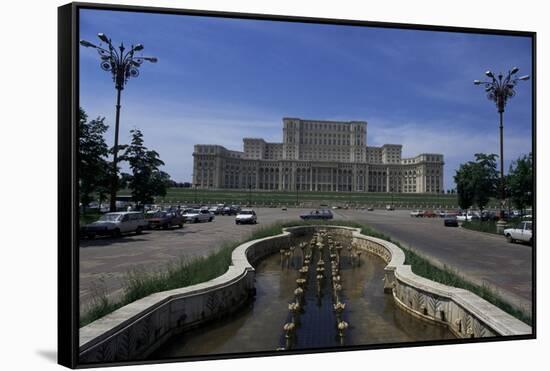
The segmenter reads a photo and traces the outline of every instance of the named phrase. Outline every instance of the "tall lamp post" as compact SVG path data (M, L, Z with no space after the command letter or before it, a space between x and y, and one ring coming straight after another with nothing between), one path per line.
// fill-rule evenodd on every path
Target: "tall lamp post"
M159 60L154 57L147 57L134 54L143 50L144 48L142 44L131 45L128 50L122 42L118 48L114 47L111 40L103 33L98 33L98 38L108 46L104 48L101 43L97 45L85 40L80 40L80 44L85 47L96 49L101 59L100 66L104 71L111 72L117 93L116 112L115 131L113 161L112 165L113 169L110 199L110 212L116 211L116 196L118 185L118 170L117 166L118 160L118 139L119 133L121 92L124 88L130 77L139 77L139 69L144 61L155 63Z
M483 86L487 94L487 98L495 103L499 114L500 124L499 123L500 135L500 202L500 222L504 217L504 204L506 196L504 172L503 145L503 115L505 108L508 99L513 97L516 93L514 89L516 85L519 81L524 81L530 79L529 75L527 75L516 77L517 72L519 71L519 67L514 67L504 76L501 72L496 76L489 70L484 73L491 80L482 81L478 80L474 80L474 84Z

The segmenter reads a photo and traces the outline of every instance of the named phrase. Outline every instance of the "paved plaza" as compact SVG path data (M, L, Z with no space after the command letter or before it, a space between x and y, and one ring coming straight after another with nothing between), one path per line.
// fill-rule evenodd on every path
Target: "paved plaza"
M485 284L496 289L505 299L530 311L532 296L532 251L530 245L510 244L503 237L457 228L444 227L441 218L411 218L407 210L386 211L382 210L369 211L363 210L334 210L335 221L346 220L365 223L397 240L406 246L416 250L436 263L449 266L474 283ZM286 211L274 208L258 208L257 210L259 225L235 225L235 216L218 216L210 223L187 224L181 229L147 231L140 235L129 235L119 239L105 238L80 241L80 290L81 312L89 304L95 292L106 291L113 299L122 293L123 281L126 272L135 268L151 271L159 270L167 264L182 258L188 259L213 252L220 248L224 241L238 241L244 239L254 230L278 221L297 220L300 214L311 210L290 208Z

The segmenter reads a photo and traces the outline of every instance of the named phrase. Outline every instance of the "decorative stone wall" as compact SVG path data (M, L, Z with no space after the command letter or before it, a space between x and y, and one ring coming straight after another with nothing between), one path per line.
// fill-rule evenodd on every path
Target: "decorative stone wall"
M279 251L280 247L288 245L290 233L286 232L279 235L251 241L237 247L232 254L232 264L225 274L207 282L183 288L153 294L129 304L98 320L80 329L79 350L81 363L103 363L145 359L173 335L201 325L206 322L222 318L239 309L254 293L254 269L251 264L256 262L266 256Z
M443 325L459 338L473 338L532 334L532 328L476 295L466 290L443 285L419 276L413 273L409 265L404 265L405 259L404 253L399 247L385 240L362 235L358 229L353 232L353 242L360 248L375 254L382 258L387 264L385 271L385 292L392 294L397 304L417 317Z

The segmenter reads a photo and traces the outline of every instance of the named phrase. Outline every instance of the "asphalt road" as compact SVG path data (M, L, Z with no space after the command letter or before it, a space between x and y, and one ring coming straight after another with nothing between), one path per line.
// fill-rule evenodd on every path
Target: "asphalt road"
M502 237L456 228L444 227L441 219L410 218L409 211L401 210L391 211L335 210L335 220L351 220L366 223L419 252L438 264L450 266L468 279L479 284L484 283L496 289L503 297L521 307L530 310L532 297L531 280L531 247L526 245L510 244ZM235 225L233 216L217 216L212 223L185 224L183 229L148 231L140 235L129 235L118 239L100 238L93 240L82 240L80 244L80 290L81 312L85 311L96 292L105 292L114 299L121 294L125 274L132 269L154 271L179 258L189 259L195 256L206 255L218 249L224 241L237 241L246 237L255 229L274 222L297 219L299 214L310 210L289 208L287 212L272 208L258 208L257 210L259 225Z

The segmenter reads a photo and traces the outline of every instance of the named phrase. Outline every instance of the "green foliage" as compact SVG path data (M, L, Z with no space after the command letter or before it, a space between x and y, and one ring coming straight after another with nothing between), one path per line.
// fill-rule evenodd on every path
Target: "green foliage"
M79 216L79 225L82 226L96 221L101 217L101 213L97 212L90 212L88 213L81 213Z
M139 270L133 270L127 273L125 280L124 296L122 301L126 304L142 298L156 292L165 291L188 286L207 281L221 275L226 272L231 262L231 253L238 243L227 243L220 250L205 257L199 257L191 261L181 258L176 263L172 263L165 267L162 271L156 272L147 272Z
M122 179L131 190L133 200L139 205L141 205L154 202L154 196L162 196L166 195L166 191L170 178L168 174L159 170L159 167L164 165L164 161L160 160L158 152L145 148L142 132L138 129L134 129L130 131L132 135L131 145L126 146L120 160L128 161L132 174L123 174Z
M88 117L84 110L80 107L79 126L79 153L78 164L79 190L80 202L85 206L89 204L93 199L93 194L104 194L109 185L109 179L110 169L107 160L107 156L109 152L108 147L103 137L108 128L105 122L105 118L99 117L92 121L88 121Z
M532 152L527 155L519 158L510 166L510 169L508 179L508 191L512 202L516 208L523 210L527 207L533 205L533 169Z
M472 221L463 222L462 227L466 229L477 231L488 233L497 234L497 226L495 221L489 220L485 221L477 220L470 220Z
M122 302L114 302L108 299L106 295L103 295L95 297L94 301L90 308L84 315L80 317L79 324L80 327L86 326L88 324L122 307L125 304Z
M498 172L496 168L496 161L497 155L493 154L483 154L479 153L475 155L475 161L470 161L466 164L462 164L456 172L454 179L457 186L458 200L459 206L463 209L468 209L475 204L479 209L483 209L489 202L491 198L496 196L497 192L498 176Z
M296 192L272 190L268 191L260 190L249 190L227 189L221 190L186 188L168 188L165 198L157 198L155 202L160 203L164 202L171 203L193 203L197 202L206 204L229 203L245 205L249 204L256 205L293 207L297 205L297 197ZM320 204L336 205L361 206L366 207L371 206L377 209L383 208L392 202L392 195L384 192L330 192L298 191L298 206L307 207L315 207ZM457 208L457 194L419 194L393 193L393 206L424 209L433 208ZM121 194L129 194L129 191L121 191Z
M492 220L483 221L479 220L473 220L462 223L462 227L471 230L501 235L502 237L502 232L500 233L497 232L497 223ZM517 217L508 219L506 223L506 227L515 227L519 225L523 221L527 219Z

